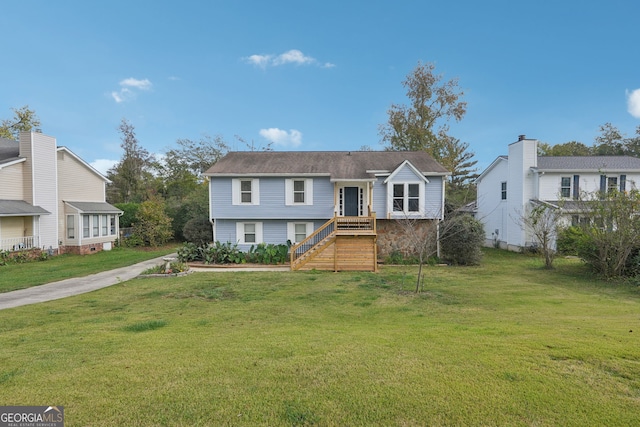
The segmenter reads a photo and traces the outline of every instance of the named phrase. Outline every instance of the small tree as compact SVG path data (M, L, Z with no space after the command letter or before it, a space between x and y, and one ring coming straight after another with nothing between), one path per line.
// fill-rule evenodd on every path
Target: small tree
M151 198L151 199L141 203L136 216L136 221L133 227L133 234L139 238L145 244L151 246L159 246L164 244L171 240L173 234L171 228L171 219L165 214L165 204L163 200L156 197Z
M581 244L578 249L579 255L595 272L608 279L628 274L627 268L630 257L640 250L640 192L634 190L627 193L614 191L604 193L598 192L597 195L581 202L581 228L584 236Z
M515 219L519 224L530 232L538 246L538 249L545 259L545 267L549 269L553 268L553 262L556 255L556 243L558 235L558 229L563 213L561 208L556 206L552 206L545 203L541 203L530 207L527 211L518 218Z
M403 245L409 253L407 255L415 256L418 260L418 274L415 291L417 294L420 290L422 281L422 270L424 265L430 257L437 253L437 223L426 222L424 219L417 219L406 217L395 221L402 231L404 240Z

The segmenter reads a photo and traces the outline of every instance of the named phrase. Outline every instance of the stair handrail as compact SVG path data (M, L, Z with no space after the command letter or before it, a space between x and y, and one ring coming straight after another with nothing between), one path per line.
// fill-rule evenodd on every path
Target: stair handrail
M290 250L290 265L293 266L294 262L319 243L329 236L334 233L336 217L335 216L328 221L300 242L292 246Z

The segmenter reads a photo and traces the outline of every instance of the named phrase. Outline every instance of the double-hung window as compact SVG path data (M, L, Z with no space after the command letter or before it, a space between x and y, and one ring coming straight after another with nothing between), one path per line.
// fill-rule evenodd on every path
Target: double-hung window
M90 236L90 215L82 215L83 239L84 238L89 238Z
M243 178L236 179L232 179L232 205L260 205L259 190L259 179Z
M237 222L236 225L237 240L239 244L257 244L263 242L262 231L262 222Z
M285 205L289 206L294 205L313 205L313 179L293 178L295 179L286 179L285 184Z
M308 237L314 230L314 226L313 222L289 222L287 225L287 239L293 243L298 243L302 241Z
M67 222L67 238L70 239L75 239L75 216L73 215L68 215L66 216Z
M92 215L93 237L99 237L100 233L100 224L99 220L100 216L98 215Z
M561 177L561 197L564 198L570 198L571 196L571 177Z
M501 182L501 200L507 200L507 182Z
M420 211L421 200L420 193L421 184L417 183L397 183L393 185L393 193L392 198L393 212L400 213L419 213Z

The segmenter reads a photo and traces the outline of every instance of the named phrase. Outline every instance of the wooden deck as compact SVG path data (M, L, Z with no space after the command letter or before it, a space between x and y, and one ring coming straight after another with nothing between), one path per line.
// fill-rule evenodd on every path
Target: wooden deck
M303 241L291 248L291 270L299 270L358 271L377 271L377 242L376 221L374 217L334 217Z

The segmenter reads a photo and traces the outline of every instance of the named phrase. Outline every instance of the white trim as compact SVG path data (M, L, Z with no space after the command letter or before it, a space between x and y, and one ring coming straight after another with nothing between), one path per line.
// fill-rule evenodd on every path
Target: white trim
M413 173L424 182L428 183L429 181L420 171L407 160L405 160L402 164L395 169L383 182L383 184L386 184L394 178L399 172L401 170L406 166L410 168Z
M26 160L26 158L20 158L9 162L0 164L0 169L10 166L20 163L27 161Z
M387 213L390 218L409 218L424 217L425 213L425 182L421 181L400 181L396 182L389 182L387 185ZM417 184L419 188L418 211L408 211L407 209L409 200L408 185ZM395 211L393 204L393 189L394 185L404 185L404 192L403 211Z
M293 178L285 179L285 206L306 205L313 205L313 179L307 178L300 179ZM304 181L304 202L294 202L294 181Z
M314 223L312 222L294 221L296 222L287 222L287 239L293 243L291 244L300 243L297 241L295 241L295 225L300 224L305 224L306 230L305 232L306 234L305 238L309 236L314 230Z
M263 243L263 223L255 221L248 221L244 222L236 222L236 239L239 244L256 244ZM245 242L245 224L255 224L255 242Z
M260 203L259 179L256 178L252 179L248 179L236 178L232 180L232 205L259 205ZM251 203L246 203L241 202L241 181L251 181Z

